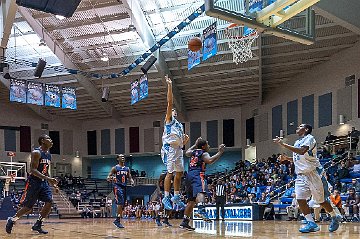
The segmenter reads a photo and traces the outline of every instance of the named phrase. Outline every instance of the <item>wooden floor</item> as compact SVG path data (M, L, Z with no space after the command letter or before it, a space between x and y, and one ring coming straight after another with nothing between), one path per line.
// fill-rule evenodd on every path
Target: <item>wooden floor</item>
M115 238L130 239L146 238L147 239L185 238L226 238L239 237L266 238L319 238L323 239L334 238L354 238L358 239L360 231L360 223L343 223L337 232L333 233L328 233L328 223L320 223L321 230L315 233L303 234L298 232L298 227L302 225L298 222L274 221L262 221L248 222L234 221L206 223L198 220L192 224L196 228L196 232L187 231L178 227L180 220L172 220L173 227L169 228L156 226L153 220L122 220L125 229L116 229L112 223L113 219L78 219L74 220L68 219L49 219L44 224L44 229L48 230L49 234L43 236L31 231L31 227L35 220L19 220L14 227L11 235L6 234L5 229L5 225L6 221L0 221L0 226L2 230L0 233L0 239L7 238L29 239L38 238L65 239L69 238L76 239L102 238L107 239Z

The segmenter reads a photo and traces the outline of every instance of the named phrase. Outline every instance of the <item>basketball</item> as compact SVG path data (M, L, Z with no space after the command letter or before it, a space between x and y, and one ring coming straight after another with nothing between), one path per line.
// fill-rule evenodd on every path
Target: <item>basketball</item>
M195 37L191 39L190 39L188 43L188 49L189 49L194 52L196 52L200 50L202 46L202 42L200 38L196 37Z

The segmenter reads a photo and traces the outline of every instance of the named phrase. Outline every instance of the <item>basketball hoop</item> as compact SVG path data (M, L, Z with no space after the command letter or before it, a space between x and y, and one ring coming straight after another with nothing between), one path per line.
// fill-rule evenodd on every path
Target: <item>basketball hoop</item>
M240 26L236 24L230 24L225 30L225 36L230 39L229 40L228 44L233 54L233 62L237 64L242 63L247 61L253 57L253 53L252 52L251 47L254 41L258 38L259 34L258 33L255 29L250 29L253 31L248 32L244 32L245 27L244 26Z
M12 174L11 173L10 178L11 183L15 183L16 181L16 174Z

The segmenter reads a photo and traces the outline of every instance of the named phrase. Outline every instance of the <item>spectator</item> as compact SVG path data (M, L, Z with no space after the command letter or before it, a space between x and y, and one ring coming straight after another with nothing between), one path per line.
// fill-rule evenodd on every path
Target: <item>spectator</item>
M102 198L100 202L100 217L105 217L106 215L106 199L104 198Z
M296 221L298 217L299 213L299 206L295 196L295 193L294 193L291 195L293 198L291 205L286 208L288 215L288 219L289 221L294 220Z
M264 205L265 207L264 214L263 218L266 220L273 220L274 218L274 210L273 206L270 202L270 197L269 193L267 196L265 193L262 193L261 197L258 202L259 205Z
M347 169L344 161L342 161L340 167L338 171L338 178L339 180L345 178L347 178L349 175L349 170Z
M295 191L294 186L293 188L289 182L286 186L286 190L284 194L283 193L283 197L292 197L293 193L294 195L294 189Z
M111 198L107 198L106 205L106 209L105 211L106 217L112 217L112 206L113 202Z
M331 134L333 133L329 132L328 133L328 134L325 139L325 144L331 143L338 138L337 137L337 136Z
M356 178L352 178L352 181L350 185L348 186L355 189L355 192L359 193L360 191L360 184Z
M341 214L345 214L344 213L342 206L342 202L340 194L341 193L337 190L333 190L333 192L330 196L330 199L334 205L341 213Z
M346 200L346 203L344 207L346 216L347 215L349 215L353 214L353 222L359 222L358 212L360 200L359 195L357 195L354 188L350 188L349 190L349 194Z
M357 145L359 140L360 132L360 131L356 130L355 127L352 127L352 131L348 134L349 140L349 146L350 150L356 150ZM351 145L350 143L351 141Z

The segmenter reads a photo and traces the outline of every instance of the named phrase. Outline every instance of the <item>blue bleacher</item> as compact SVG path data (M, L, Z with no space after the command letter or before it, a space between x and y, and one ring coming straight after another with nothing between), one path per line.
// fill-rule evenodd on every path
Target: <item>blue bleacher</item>
M293 199L292 197L284 197L282 198L281 199L281 203L286 204L291 204Z

